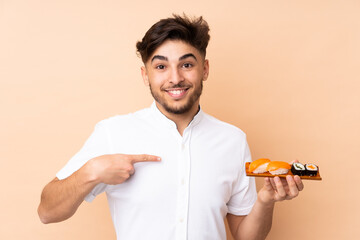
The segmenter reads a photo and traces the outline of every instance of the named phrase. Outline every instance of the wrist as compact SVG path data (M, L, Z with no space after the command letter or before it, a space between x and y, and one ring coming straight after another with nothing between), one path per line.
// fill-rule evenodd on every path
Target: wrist
M82 175L84 180L88 183L92 183L96 184L101 183L101 181L99 176L97 173L96 168L97 170L96 163L95 159L90 159L81 169L80 167L79 174L81 174Z
M257 200L257 204L261 206L262 208L266 208L270 209L274 208L275 204L276 201L272 200L264 200L258 197Z
M266 190L264 191L260 190L257 195L257 200L258 204L262 205L263 207L272 208L275 204L276 200L270 195L268 194Z

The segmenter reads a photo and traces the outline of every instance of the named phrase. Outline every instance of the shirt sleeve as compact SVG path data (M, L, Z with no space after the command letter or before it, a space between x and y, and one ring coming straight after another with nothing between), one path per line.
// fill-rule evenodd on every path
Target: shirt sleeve
M107 129L103 121L97 124L93 132L87 140L79 152L74 155L68 162L55 176L60 180L64 179L68 177L83 166L86 162L93 158L109 153L110 151L109 139ZM101 183L96 186L85 198L86 201L90 202L99 194L105 191L107 185Z
M245 170L245 162L251 162L251 156L249 148L247 142L243 150L243 155L239 172L238 179L237 179L233 189L231 198L227 204L228 212L234 215L248 215L250 212L257 198L257 194L255 180L253 177L247 177Z

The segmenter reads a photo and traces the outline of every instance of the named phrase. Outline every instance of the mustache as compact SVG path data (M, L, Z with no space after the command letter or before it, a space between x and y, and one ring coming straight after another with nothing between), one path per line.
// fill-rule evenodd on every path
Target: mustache
M174 88L190 88L191 86L191 85L181 82L177 84L164 87L163 89Z

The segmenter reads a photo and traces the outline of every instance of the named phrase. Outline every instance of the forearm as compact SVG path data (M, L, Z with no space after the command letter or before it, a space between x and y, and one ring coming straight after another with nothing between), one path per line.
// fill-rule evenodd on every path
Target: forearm
M73 215L76 211L79 206L83 201L86 195L90 193L92 189L96 186L97 182L94 177L90 173L87 165L84 166L67 178L62 180L55 179L51 182L45 186L41 196L41 200L40 204L38 208L38 213L40 218L43 223L48 223L59 222L67 219Z
M299 191L303 190L304 186L299 176L293 177L289 175L281 179L278 177L264 179L264 185L258 193L257 200L248 216L242 217L234 217L230 214L227 220L230 220L229 225L231 228L233 234L237 240L259 240L265 239L271 228L275 202L282 201L287 199L290 200L298 195Z
M266 238L271 229L274 207L274 203L269 204L265 204L258 200L257 200L253 207L251 212L247 215L239 225L235 235L235 239L240 240L262 240Z
M57 222L65 220L73 215L84 199L92 190L97 184L102 183L112 185L120 184L127 180L135 172L133 163L144 162L159 162L160 158L156 156L144 154L136 155L113 154L111 155L103 155L89 160L84 166L67 178L63 180L55 179L46 186L42 192L40 204L38 208L38 213L40 218L43 223L48 223Z

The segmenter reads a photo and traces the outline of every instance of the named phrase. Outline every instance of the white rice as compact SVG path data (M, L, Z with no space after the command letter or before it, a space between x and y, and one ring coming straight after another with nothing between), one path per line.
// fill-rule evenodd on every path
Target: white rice
M272 171L268 171L273 175L287 174L289 170L290 169L280 168L279 169Z
M269 162L265 163L261 165L252 172L257 174L260 173L265 173L266 171L267 165L268 167Z

